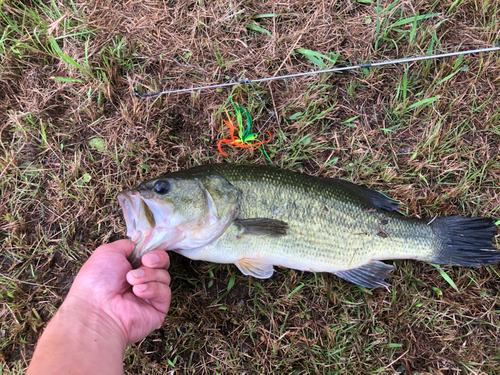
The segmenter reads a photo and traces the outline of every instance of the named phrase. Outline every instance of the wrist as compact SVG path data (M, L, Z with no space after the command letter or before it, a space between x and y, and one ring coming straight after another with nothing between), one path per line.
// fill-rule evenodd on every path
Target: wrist
M108 314L102 311L89 302L73 296L70 293L57 312L55 318L59 318L59 323L71 327L78 328L81 334L87 334L99 337L105 342L120 350L122 356L125 351L127 343L127 341L122 327L117 323L115 319Z
M110 317L103 316L98 310L94 310L68 296L46 328L36 347L34 355L28 371L28 375L35 374L39 375L61 373L87 374L94 373L123 374L123 357L126 347L126 343L122 331Z

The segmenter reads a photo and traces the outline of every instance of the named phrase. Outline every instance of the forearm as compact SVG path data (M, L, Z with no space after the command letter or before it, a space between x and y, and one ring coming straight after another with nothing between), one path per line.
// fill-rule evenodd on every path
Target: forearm
M38 343L27 375L52 374L123 374L123 357L126 346L125 340L121 338L119 332L108 319L103 318L86 309L73 306L67 300L62 306L48 325Z

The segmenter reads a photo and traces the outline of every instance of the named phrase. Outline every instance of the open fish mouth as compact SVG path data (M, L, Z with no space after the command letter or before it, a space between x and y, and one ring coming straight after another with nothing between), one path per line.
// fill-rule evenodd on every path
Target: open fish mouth
M136 245L135 249L128 259L133 266L137 267L141 265L140 258L148 251L154 250L160 246L158 242L160 235L165 232L165 228L157 228L157 220L162 224L165 219L156 206L159 205L151 200L146 201L140 192L132 190L120 193L117 198L122 209L127 229L127 235Z
M127 235L133 242L137 244L141 239L144 235L142 231L138 229L139 224L140 212L141 205L144 204L147 208L147 204L141 202L144 202L141 197L138 193L131 191L126 192L121 192L118 196L118 200L123 212L124 217L127 229Z
M173 205L167 202L153 198L146 198L137 190L132 190L119 193L117 198L122 209L127 229L127 235L136 245L133 252L128 259L134 268L141 267L141 257L148 252L155 250L171 250L174 245L183 239L183 234L176 226L172 226L171 220L175 209Z

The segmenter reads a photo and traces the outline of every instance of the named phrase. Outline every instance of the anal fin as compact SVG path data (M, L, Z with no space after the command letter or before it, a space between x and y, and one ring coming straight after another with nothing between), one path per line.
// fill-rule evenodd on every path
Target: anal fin
M253 258L242 258L234 263L240 270L244 275L250 275L260 279L266 279L271 277L274 271L272 264L268 264L260 262L259 263L259 259Z
M383 280L393 276L388 273L395 269L395 267L379 261L372 261L372 262L356 268L348 270L333 272L335 274L343 279L368 288L374 288L388 286L391 285Z

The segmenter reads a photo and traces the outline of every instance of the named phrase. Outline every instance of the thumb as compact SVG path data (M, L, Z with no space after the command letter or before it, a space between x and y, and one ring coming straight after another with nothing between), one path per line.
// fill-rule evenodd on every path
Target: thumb
M117 253L127 258L128 258L133 251L135 247L135 243L129 239L122 239L111 243L102 245L97 248L94 252L94 254L98 254L104 252L112 252Z

